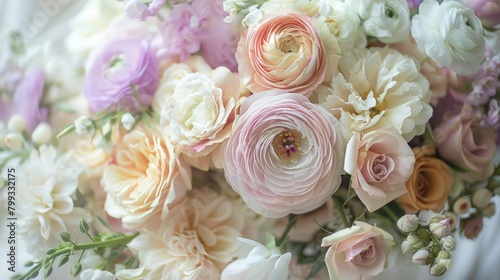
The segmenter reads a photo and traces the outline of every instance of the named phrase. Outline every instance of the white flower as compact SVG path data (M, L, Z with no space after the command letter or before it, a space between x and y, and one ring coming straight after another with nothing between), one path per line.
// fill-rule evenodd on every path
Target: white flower
M281 254L278 248L274 248L270 249L263 245L255 241L244 238L238 238L244 249L243 249L245 256L229 264L224 270L221 275L221 280L244 280L263 279L284 280L288 278L289 270L289 266L291 259L291 253Z
M8 122L8 127L10 131L22 132L22 131L26 129L26 120L23 115L19 114L14 114L16 115L11 116Z
M406 0L355 0L350 3L358 12L363 24L366 34L377 38L384 43L394 43L408 39L410 26L410 17L409 8Z
M38 151L33 150L28 160L19 167L19 185L23 187L19 189L19 207L20 223L19 233L28 251L39 257L43 256L48 248L57 247L60 243L59 233L64 231L69 232L78 232L78 223L81 218L91 218L83 208L75 207L71 197L77 189L79 175L82 171L82 167L68 154L58 156L56 149L51 146L42 145Z
M121 118L121 122L124 128L128 131L130 131L135 123L135 118L129 113L125 113Z
M350 2L345 2L341 0L337 0L331 1L323 0L318 3L321 13L325 18L330 31L336 38L342 50L349 50L355 47L362 48L366 47L367 41L365 33L364 34L359 15L354 11L350 5Z
M77 134L82 135L89 133L92 127L92 122L86 115L82 115L74 121L74 123L75 129Z
M10 148L8 149L16 150L21 148L23 144L23 139L22 135L18 132L11 132L4 136L3 141L6 147Z
M112 273L108 271L104 271L97 269L85 269L80 275L80 279L83 280L112 280L116 279Z
M384 127L394 127L408 142L416 135L422 134L428 121L432 114L432 107L428 104L429 98L429 83L420 72L418 66L413 59L392 49L386 48L374 48L370 49L356 49L342 58L339 64L340 73L335 75L330 88L321 86L317 91L319 104L332 113L342 123L345 140L349 139L354 131L365 133Z
M419 14L413 17L412 22L411 32L419 48L425 51L425 53L441 67L446 66L450 68L458 74L463 75L474 75L479 69L485 53L485 39L483 33L483 29L480 21L474 13L472 9L465 7L463 3L455 0L445 0L440 4L435 0L425 0L419 7Z
M150 225L149 230L135 238L129 245L132 250L137 251L141 266L146 270L148 274L143 279L218 279L222 270L236 257L239 247L236 237L240 236L244 221L238 212L234 210L231 203L217 193L206 188L192 190L190 198L181 205L173 209L165 219Z

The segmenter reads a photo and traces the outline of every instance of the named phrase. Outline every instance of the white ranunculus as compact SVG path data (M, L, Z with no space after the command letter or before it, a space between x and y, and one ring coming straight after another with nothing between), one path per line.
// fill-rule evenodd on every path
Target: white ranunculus
M331 33L336 37L340 47L344 50L348 50L354 47L362 48L366 47L367 40L362 27L360 18L357 12L353 10L349 3L341 0L336 0L332 1L326 0L321 0L318 5L319 5L321 13L326 19L326 23L329 28Z
M375 37L385 43L394 43L408 39L410 27L410 17L409 8L406 0L354 0L350 2L355 11L357 11L362 22L366 34Z
M441 67L446 66L450 68L458 74L463 75L474 75L479 69L485 53L485 40L481 23L472 9L465 7L462 2L454 0L445 0L440 4L435 0L425 0L419 7L419 14L413 17L412 22L411 32L419 48L425 51L425 53Z
M255 241L243 238L237 238L243 246L243 251L247 251L246 256L236 260L228 265L221 274L221 280L244 280L263 279L284 280L288 278L289 270L289 266L291 259L291 253L288 252L282 255L278 248L269 249L265 246Z
M80 279L83 280L112 280L116 279L112 273L108 271L105 271L97 269L85 269L80 275Z

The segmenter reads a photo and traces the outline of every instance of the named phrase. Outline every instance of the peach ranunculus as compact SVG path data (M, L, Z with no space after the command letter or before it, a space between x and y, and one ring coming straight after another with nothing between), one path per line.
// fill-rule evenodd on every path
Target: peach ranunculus
M390 234L381 229L364 222L356 221L354 226L344 229L324 238L321 245L323 247L330 246L325 257L325 261L329 274L331 280L336 280L340 279L347 280L351 280L366 279L362 277L375 276L382 272L386 266L388 256L395 242Z
M261 215L273 218L283 217L291 213L299 214L311 211L325 203L340 186L344 152L344 142L340 134L340 125L334 117L318 105L312 103L303 95L270 91L250 96L242 105L240 115L229 138L221 145L221 156L224 160L223 167L227 181L235 191L239 193L248 206Z
M415 213L422 210L431 210L435 212L439 212L443 210L454 181L450 167L446 163L439 159L431 156L434 152L424 148L413 148L416 159L413 173L406 183L407 194L400 197L397 200L403 207L407 213Z
M413 166L415 159L413 152L402 136L393 128L382 128L365 134L355 133L347 144L344 168L347 173L351 174L351 179L352 187L360 199L370 212L373 212L396 198L406 193L405 182L411 175L413 171Z
M207 172L211 164L221 169L220 161L217 157L219 153L211 153L218 148L220 143L228 137L232 130L236 111L239 106L241 98L247 96L248 92L237 75L223 66L212 70L199 72L191 72L192 66L181 64L175 64L166 71L160 87L161 91L157 93L159 101L154 103L156 108L161 110L160 123L163 134L168 137L180 152L184 154L191 165Z
M106 195L105 210L111 217L122 219L123 227L131 229L139 228L145 224L149 218L158 213L165 217L171 207L182 200L191 188L191 171L189 166L178 157L171 142L160 134L156 128L149 128L144 125L126 134L113 150L113 162L104 168L102 182Z
M493 158L496 152L496 133L493 129L480 126L480 118L469 105L465 104L461 113L445 120L434 129L434 135L438 151L441 157L445 160L467 171L464 173L460 173L460 177L467 182L476 182L485 179L491 175L494 171Z
M252 24L249 29L242 32L236 55L239 72L245 85L252 92L256 93L272 89L290 93L299 93L309 97L319 84L326 80L330 80L337 66L340 50L337 40L330 32L328 26L319 20L314 20L304 13L288 11L283 11L276 14L266 15L260 22Z

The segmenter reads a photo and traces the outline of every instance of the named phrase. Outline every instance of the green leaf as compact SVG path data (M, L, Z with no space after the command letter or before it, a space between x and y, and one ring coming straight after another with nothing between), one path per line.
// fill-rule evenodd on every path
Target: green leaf
M149 127L151 127L151 117L148 115L150 114L144 113L142 114L142 118L145 124Z
M62 112L64 112L70 114L75 114L78 112L75 109L66 104L57 102L52 105L58 110Z
M68 262L69 258L70 255L68 254L66 255L61 256L61 258L60 258L58 263L58 267L60 267L66 263Z
M271 234L267 232L266 233L266 246L269 250L270 249L276 248L276 244L275 237Z
M82 268L82 266L80 262L75 262L77 263L74 263L70 271L71 276L75 277L81 272Z
M313 265L310 271L305 280L311 279L313 277L326 266L325 262L324 261L326 254L326 252L321 255L320 255L316 261Z
M44 278L48 278L51 274L53 270L53 269L54 268L51 267L47 268L44 272Z

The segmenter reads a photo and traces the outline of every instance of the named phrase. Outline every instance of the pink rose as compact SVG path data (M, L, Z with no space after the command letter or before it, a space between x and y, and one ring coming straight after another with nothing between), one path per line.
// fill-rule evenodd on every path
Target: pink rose
M325 24L317 24L305 14L287 11L267 17L260 22L252 25L242 33L240 41L238 45L236 57L239 71L247 88L255 93L273 89L291 93L300 93L309 97L312 92L323 81L331 78L334 69L336 69L340 51L336 39L329 31Z
M463 180L470 182L474 182L482 180L490 176L494 170L494 168L492 160L496 152L496 139L497 135L493 129L480 126L480 117L474 113L471 107L465 104L461 114L443 120L434 130L434 135L439 153L443 159L466 170L466 173L460 173Z
M250 96L241 106L240 116L234 124L232 134L221 146L221 156L223 160L223 167L227 181L251 209L262 215L274 218L283 217L291 213L305 213L320 207L339 187L341 180L344 144L341 135L338 121L319 105L313 104L303 95L275 92L272 91Z
M370 212L374 211L407 192L405 185L406 180L412 175L415 158L412 150L401 135L393 128L382 128L362 135L356 132L347 145L344 168L347 173L351 174L352 187L355 191L357 195Z
M340 279L346 280L355 279L361 279L367 276L374 276L382 272L387 263L387 258L394 244L393 236L381 229L366 223L357 221L353 227L344 229L324 238L321 245L322 247L331 246L326 253L325 261L329 274L331 280Z
M496 25L500 24L500 4L498 0L464 0L464 4L469 7L473 9L476 14L483 22L492 27L496 26Z

